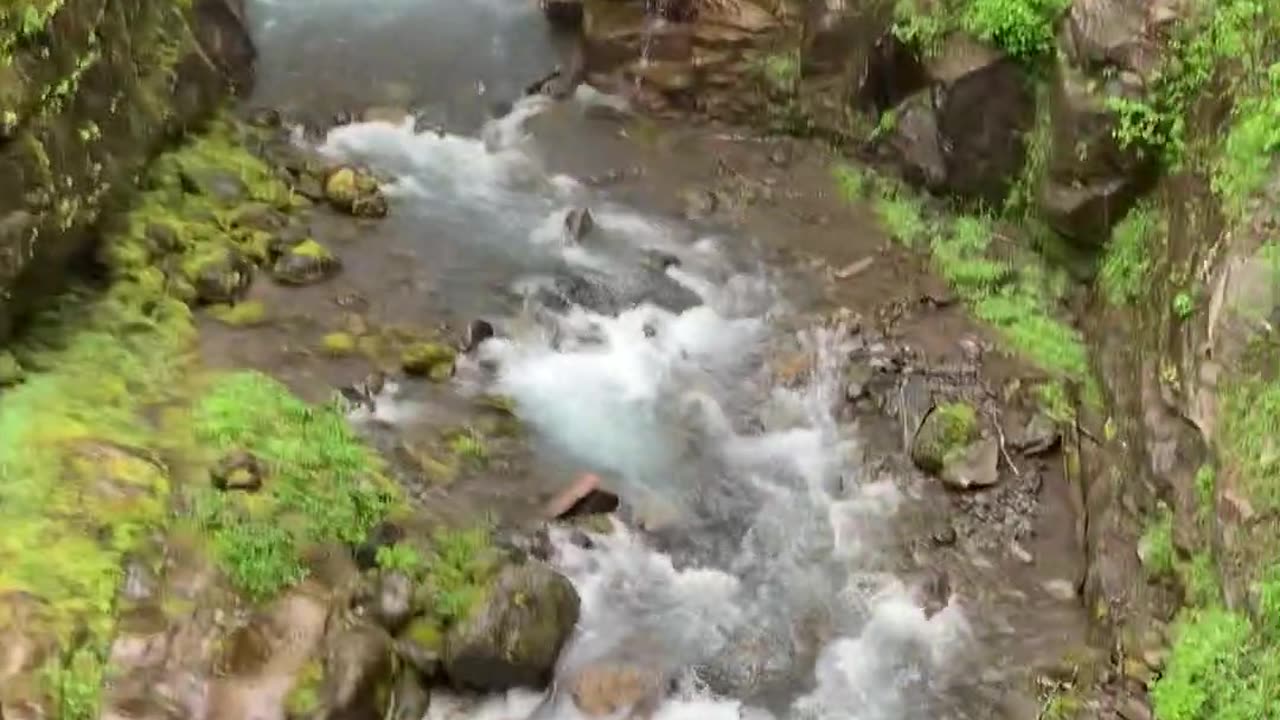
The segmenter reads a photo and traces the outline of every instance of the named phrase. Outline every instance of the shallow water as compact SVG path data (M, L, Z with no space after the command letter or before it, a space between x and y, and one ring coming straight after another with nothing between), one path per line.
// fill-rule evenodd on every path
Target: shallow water
M628 524L582 548L565 534L555 537L556 563L574 582L584 600L581 622L562 659L561 678L595 660L627 656L673 679L675 690L658 710L658 720L780 717L790 720L898 720L997 717L996 696L969 664L983 655L963 599L928 617L906 573L897 533L899 515L915 501L897 476L865 465L865 437L837 419L847 332L841 326L790 330L802 308L791 307L783 274L762 264L753 239L710 233L617 201L573 178L547 171L546 148L527 130L530 120L558 109L545 99L524 99L503 117L480 123L488 92L512 92L526 81L512 71L554 61L555 49L531 3L490 0L351 3L345 0L275 0L256 7L264 55L258 102L324 112L343 103L379 104L370 80L411 76L408 103L419 115L448 118L455 133L425 129L419 118L343 126L328 133L319 150L335 159L362 162L391 179L392 216L374 233L404 249L446 305L461 316L496 318L503 337L484 343L479 365L466 369L481 387L508 394L547 452L603 474L626 501ZM476 720L570 720L578 715L566 698L517 693L481 701L438 697L428 717ZM813 362L807 383L791 389L774 386L767 358L779 339L797 344ZM590 207L597 226L580 245L563 237L564 216L574 207ZM413 404L390 405L392 424L412 417ZM678 267L653 268L653 252L679 259ZM343 30L320 49L310 42L333 27Z

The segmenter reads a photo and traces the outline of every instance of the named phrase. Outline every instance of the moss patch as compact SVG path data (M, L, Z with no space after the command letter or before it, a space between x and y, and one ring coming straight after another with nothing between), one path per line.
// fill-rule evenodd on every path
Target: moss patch
M259 301L247 301L229 305L221 305L210 308L211 315L219 321L233 327L247 327L261 325L267 321L267 313L265 305Z
M197 490L193 496L193 514L212 540L215 556L239 588L254 598L266 598L303 578L308 573L302 562L303 550L310 545L330 542L357 543L400 502L397 489L382 473L382 462L359 440L335 407L312 407L294 397L281 384L257 372L241 372L219 377L195 407L194 426L201 444L219 453L245 450L260 459L269 468L269 479L261 493L223 493L210 487Z
M423 588L433 617L442 625L447 626L465 619L487 597L487 593L501 566L502 555L492 544L490 532L484 525L458 530L444 530L434 535Z
M348 333L343 332L327 333L322 339L322 347L327 354L334 356L343 356L353 354L357 349L357 341L355 337Z
M912 460L920 467L929 472L940 472L959 453L963 453L966 447L980 437L975 408L966 403L952 402L939 405L928 415L916 435L911 451Z

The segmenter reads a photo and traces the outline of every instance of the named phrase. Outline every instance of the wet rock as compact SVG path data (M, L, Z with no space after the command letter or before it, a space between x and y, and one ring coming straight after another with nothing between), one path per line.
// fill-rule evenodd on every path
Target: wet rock
M595 228L595 221L589 209L583 208L573 208L567 213L564 222L563 237L567 244L579 244Z
M691 220L703 220L714 214L719 206L719 198L713 191L699 188L687 190L681 195L684 206L684 216Z
M644 251L644 258L643 263L645 268L653 272L664 272L668 269L674 267L679 267L681 263L680 259L674 254L654 249L648 249Z
M199 302L211 304L231 304L242 298L252 282L254 270L254 264L236 248L227 246L197 258L186 266L186 276L195 290L196 298Z
M897 408L901 427L903 448L912 448L915 442L920 441L927 444L929 438L919 438L922 425L934 410L933 395L926 380L921 376L913 374L903 378L898 387ZM956 415L955 419L964 414L960 407L948 406L948 413ZM867 364L870 382L879 366L874 364ZM873 360L885 356L878 354ZM940 417L935 423L943 422Z
M338 632L329 639L325 663L325 686L323 700L326 718L385 718L394 661L390 638L379 628L363 625Z
M589 664L575 672L568 681L569 691L575 706L589 718L612 718L622 711L628 711L628 717L647 718L661 700L667 683L665 675L659 668L636 663L603 661Z
M254 455L246 451L235 451L221 458L211 471L211 481L215 488L225 491L244 491L253 492L261 489L266 471L264 464Z
M977 440L979 431L975 412L971 406L958 402L936 406L927 414L910 443L912 461L921 469L932 474L940 473L949 463L964 459L971 444Z
M969 445L960 453L951 452L944 457L944 464L939 476L944 483L952 488L964 490L995 485L999 480L998 466L999 460L999 444L993 437L976 441Z
M543 688L550 682L558 655L578 619L579 598L571 583L546 565L538 562L528 562L522 565L504 568L481 606L467 619L451 628L446 635L443 667L450 681L460 688L496 692L519 687Z
M572 484L560 492L554 499L549 502L544 510L544 516L551 519L567 519L588 515L615 513L619 506L619 499L617 495L600 487L600 478L593 473L584 473Z
M391 705L386 716L386 720L421 720L426 717L430 706L430 692L423 684L420 679L414 672L401 670L397 675L392 692Z
M407 374L420 377L426 377L437 382L442 382L453 375L456 352L445 344L433 342L417 342L408 347L401 353L401 367Z
M931 618L949 605L952 592L949 574L943 568L930 568L915 592L916 597L924 612L926 619Z
M903 101L895 110L897 119L885 142L889 150L897 159L907 180L922 187L932 190L940 190L945 188L947 177L946 159L943 152L943 141L938 125L938 115L933 103L932 93L926 89Z
M874 378L875 374L871 367L864 363L855 362L850 364L845 373L845 398L850 402L854 402L868 395L871 383Z
M277 282L288 285L305 285L317 283L331 278L341 270L341 261L328 249L313 239L307 239L289 248L276 260L271 269L272 276Z
M1058 443L1060 435L1057 423L1051 418L1043 413L1037 413L1029 422L1020 435L1011 445L1014 449L1027 455L1032 456L1045 453L1053 449Z
M373 620L389 632L396 633L407 624L414 610L414 582L406 573L395 571L385 571L378 574L374 590L373 601L370 608Z
M375 218L384 217L388 211L388 203L375 178L366 171L345 165L332 171L324 178L323 189L325 198L331 206L338 210L358 217Z
M541 0L540 5L544 16L552 26L559 29L575 31L582 27L584 14L583 0Z
M492 323L482 319L478 319L470 322L467 328L462 345L463 353L469 353L474 352L484 342L496 336L496 331Z

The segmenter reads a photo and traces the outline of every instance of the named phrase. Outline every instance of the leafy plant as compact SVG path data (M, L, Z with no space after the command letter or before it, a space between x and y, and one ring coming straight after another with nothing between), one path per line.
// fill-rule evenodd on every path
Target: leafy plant
M378 547L375 557L375 562L380 569L391 572L400 572L412 577L425 570L425 560L415 548L409 545L400 543Z
M1106 250L1098 280L1109 303L1119 306L1130 304L1141 296L1147 286L1153 254L1152 242L1160 231L1160 224L1155 210L1150 205L1142 204L1132 209L1114 228Z
M1155 518L1149 522L1139 542L1139 553L1142 559L1144 569L1150 577L1159 577L1171 574L1174 569L1175 557L1172 536L1172 513L1166 508L1162 508Z
M1172 304L1173 311L1178 318L1182 319L1186 319L1195 313L1196 307L1196 302L1194 297L1189 291L1180 291L1173 297Z
M1054 26L1057 19L1069 4L1069 0L969 0L961 17L961 25L968 31L980 38L996 45L1015 58L1030 60L1050 54L1054 47Z
M483 598L498 567L499 555L492 545L488 527L477 526L468 529L441 531L434 536L432 549L427 563L425 584L430 594L433 614L446 624L462 620Z

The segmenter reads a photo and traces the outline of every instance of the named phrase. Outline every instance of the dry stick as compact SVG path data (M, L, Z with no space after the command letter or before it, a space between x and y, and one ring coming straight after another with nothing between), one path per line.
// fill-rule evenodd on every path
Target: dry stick
M988 415L993 423L997 431L1000 451L1006 463L1014 473L1015 477L1021 479L1021 474L1019 469L1013 461L1007 450L1005 434L999 421L994 412L988 410Z

